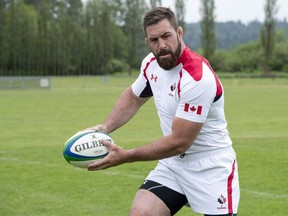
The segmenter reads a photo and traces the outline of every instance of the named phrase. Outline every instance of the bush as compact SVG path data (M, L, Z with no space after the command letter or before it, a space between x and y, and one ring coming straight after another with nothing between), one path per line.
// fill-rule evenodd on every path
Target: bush
M216 50L215 54L213 56L209 61L212 67L215 72L222 71L227 71L227 62L226 64L228 53L226 51L222 50Z
M107 68L106 69L107 71L106 72L110 74L116 73L117 72L121 72L128 71L129 69L129 65L125 62L121 60L117 59L111 59L108 64Z
M269 65L271 69L271 70L276 71L282 71L287 72L288 62L288 57L287 53L288 47L288 41L285 43L280 43L276 45L275 49L274 54Z

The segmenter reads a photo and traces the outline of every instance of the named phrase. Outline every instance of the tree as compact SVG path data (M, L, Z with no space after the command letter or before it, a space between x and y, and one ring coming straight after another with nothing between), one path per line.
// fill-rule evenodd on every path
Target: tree
M103 53L103 46L101 46L101 39L99 36L101 29L100 14L101 10L99 10L101 2L95 1L89 1L86 6L85 31L86 31L85 36L86 36L84 50L85 48L85 57L84 61L83 70L85 73L92 74L97 74L100 66L101 65L100 58L101 53Z
M175 4L176 11L176 15L178 22L179 25L183 27L184 30L185 27L185 20L184 22L185 14L185 4L184 0L177 0Z
M270 60L273 55L273 52L275 44L275 15L276 15L278 11L278 7L276 6L277 0L266 0L266 3L264 7L265 13L265 19L264 24L261 31L261 40L263 51L263 61L264 59L263 66L263 71L264 73L268 73L269 69L269 64Z
M92 75L106 74L114 72L124 65L126 66L124 62L127 56L127 40L121 28L123 24L123 4L121 1L103 0L95 0L91 1L88 1L85 8L85 16L83 29L84 35L83 48L84 55L82 69L83 73L94 74Z
M35 52L34 54L35 56L32 61L33 61L34 70L36 70L39 74L44 75L48 74L48 71L55 69L51 67L53 64L52 55L51 51L55 49L52 48L54 45L51 40L51 29L49 28L51 20L50 8L52 7L50 1L40 0L42 1L38 1L37 9L38 13L38 20L37 18L38 24L38 36L36 41L37 45L35 48Z
M0 53L0 75L5 74L6 70L7 63L8 61L8 57L9 49L6 42L8 36L6 32L7 32L6 15L7 14L6 12L7 10L5 9L7 5L5 2L0 0L0 48L1 46Z
M107 69L110 59L112 59L113 55L113 51L114 39L112 34L113 26L110 13L111 9L111 7L107 2L103 1L102 6L102 12L100 17L101 27L102 30L100 35L102 43L103 49L101 50L103 50L100 61L101 61L102 65L101 66L101 72L106 74L108 73Z
M155 8L155 7L163 5L162 4L162 0L150 0L150 2L151 8Z
M127 59L130 66L129 74L130 76L132 72L132 68L134 68L138 67L141 61L142 60L140 60L144 45L145 45L144 40L144 38L142 28L142 18L144 13L145 7L145 2L141 0L127 0L126 2L126 6L127 10L126 11L125 18L124 31L127 37L128 41L127 48L128 46L128 59Z
M37 17L35 11L32 6L27 5L21 0L18 1L11 1L5 12L8 16L5 16L5 22L3 36L5 46L2 48L6 51L4 59L6 64L7 65L3 67L7 70L7 75L23 75L24 72L31 69L31 60L33 57L35 42L37 35L36 36L37 28Z
M215 9L215 5L214 0L201 0L202 5L201 6L200 10L201 12L202 18L200 23L202 32L201 35L201 43L203 51L203 56L208 59L210 60L213 56L215 51L216 43L216 39L214 27L214 22L215 17L214 13Z
M269 64L271 70L276 71L288 71L288 36L285 31L284 29L279 29L281 30L276 31L275 40L275 46L273 54L273 56L270 61Z

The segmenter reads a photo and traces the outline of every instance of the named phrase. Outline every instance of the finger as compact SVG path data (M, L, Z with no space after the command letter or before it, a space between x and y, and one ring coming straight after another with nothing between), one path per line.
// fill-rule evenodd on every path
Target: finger
M86 129L78 131L77 133L91 132L92 131L98 132L99 130L91 128L86 128Z
M103 125L96 125L89 128L98 132L99 131L103 132L108 133L107 130L107 128Z
M106 147L109 149L111 149L113 144L109 141L104 139L100 141L102 142L101 143Z
M91 130L92 130L97 132L102 130L102 129L101 125L96 125L98 126L94 126L86 129Z
M87 168L89 172L90 171L100 170L104 169L104 163L102 161L104 160L100 160L98 161L89 163Z

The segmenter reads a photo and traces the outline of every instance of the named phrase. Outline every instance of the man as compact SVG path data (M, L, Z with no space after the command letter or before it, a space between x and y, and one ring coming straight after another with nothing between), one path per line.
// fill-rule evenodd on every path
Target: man
M156 167L148 176L136 194L130 213L132 216L173 215L185 205L190 206L194 211L207 215L236 215L239 201L239 187L236 157L226 127L227 126L224 113L224 98L222 85L207 60L191 51L185 44L183 40L183 30L177 23L174 13L169 8L159 7L148 12L144 18L143 26L147 44L152 52L145 57L142 63L140 75L134 83L122 93L111 112L102 124L91 127L92 129L99 130L109 133L119 128L131 119L143 104L153 96L158 112L161 128L163 132L163 137L146 145L127 150L113 144L103 141L109 150L109 154L103 159L89 164L88 170L100 170L126 163L141 161L160 160Z

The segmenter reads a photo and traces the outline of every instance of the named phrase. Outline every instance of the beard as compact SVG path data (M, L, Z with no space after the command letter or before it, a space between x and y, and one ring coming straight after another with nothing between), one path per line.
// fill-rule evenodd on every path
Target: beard
M176 50L174 52L170 50L166 49L162 49L158 54L154 54L160 67L164 69L165 70L169 70L176 66L176 64L180 56L181 52L181 44L178 38L177 40L178 44ZM161 56L164 55L168 55L166 54L170 54L170 57L168 58L162 59Z

